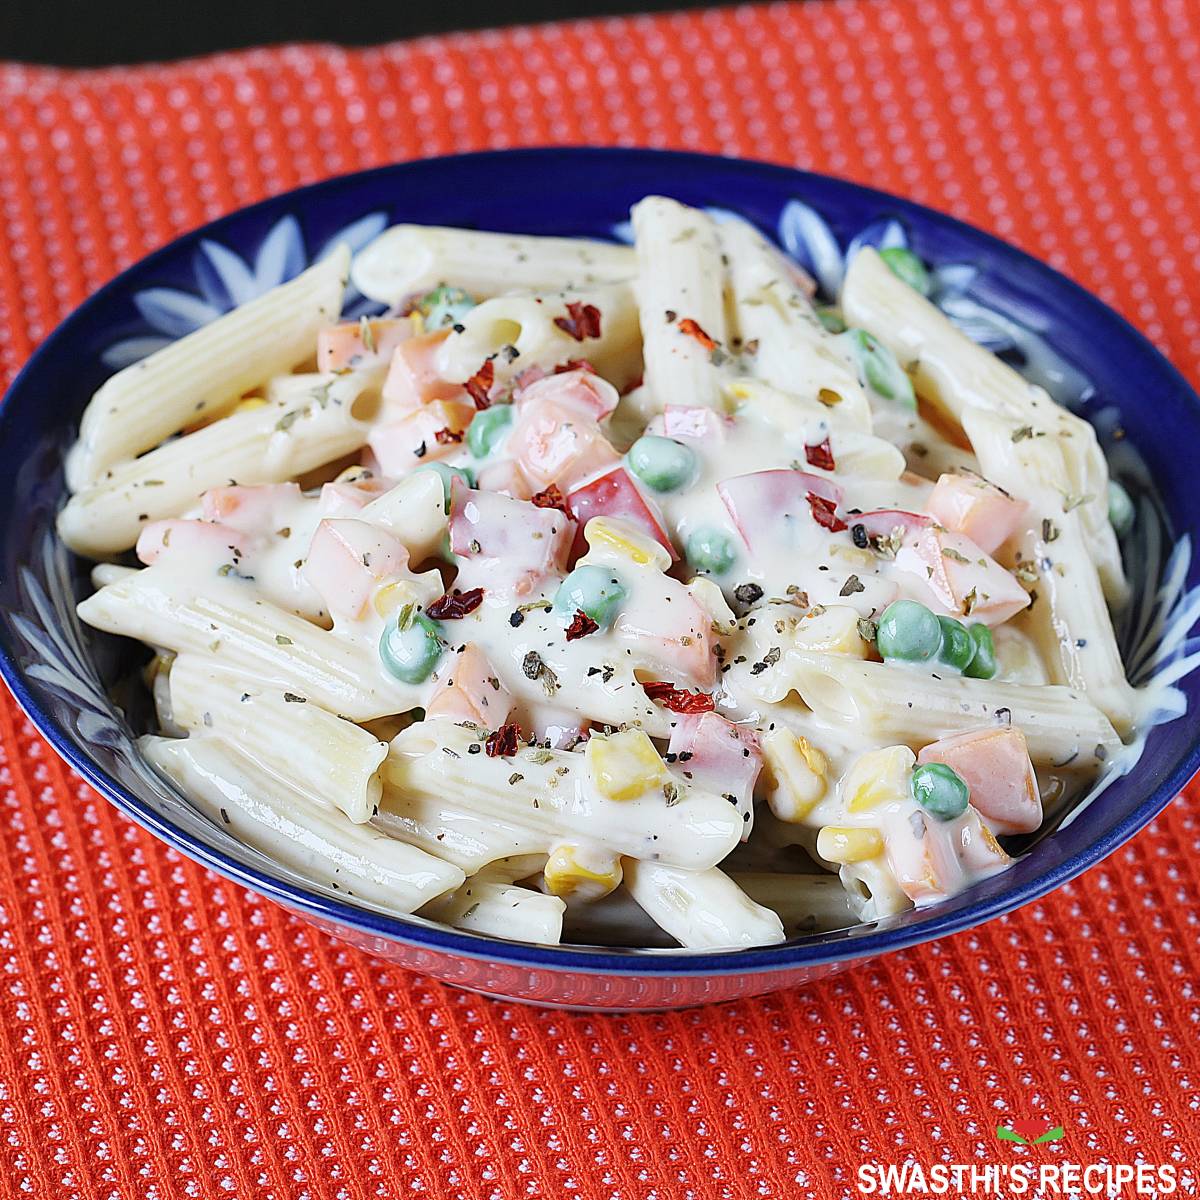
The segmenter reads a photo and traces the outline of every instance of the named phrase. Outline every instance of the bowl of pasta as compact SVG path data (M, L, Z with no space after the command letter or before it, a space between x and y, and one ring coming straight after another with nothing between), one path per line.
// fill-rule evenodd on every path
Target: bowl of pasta
M1096 298L1019 250L934 211L851 183L762 164L654 151L563 149L484 153L386 167L280 195L188 234L124 272L84 304L38 350L0 407L0 432L12 466L1 482L0 667L17 700L69 765L130 817L185 854L379 956L457 985L524 1001L605 1009L670 1007L757 994L978 924L1045 894L1115 850L1166 805L1196 770L1197 490L1200 401L1153 345Z

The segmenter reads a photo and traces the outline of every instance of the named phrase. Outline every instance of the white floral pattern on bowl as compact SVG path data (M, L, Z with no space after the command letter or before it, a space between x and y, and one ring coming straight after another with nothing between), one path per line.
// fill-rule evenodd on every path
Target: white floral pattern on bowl
M133 302L149 331L120 339L100 355L105 365L115 371L140 360L238 306L295 277L312 263L318 262L344 242L355 254L387 227L388 219L384 212L373 212L360 218L338 231L309 257L298 219L289 214L273 224L260 244L252 262L212 238L202 240L193 260L197 292L157 286L134 293ZM342 312L349 320L378 312L380 307L349 285Z

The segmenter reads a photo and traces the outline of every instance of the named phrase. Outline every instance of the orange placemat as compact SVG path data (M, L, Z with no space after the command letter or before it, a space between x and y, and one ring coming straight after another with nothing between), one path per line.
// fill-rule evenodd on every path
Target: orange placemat
M42 1197L233 1197L638 1198L855 1195L859 1163L1170 1163L1193 1189L1200 1152L1200 840L1195 789L1125 849L1080 880L1010 918L799 991L717 1009L616 1019L538 1011L458 993L353 952L159 846L71 776L6 697L0 711L0 1194ZM946 209L1014 241L1081 280L1143 328L1197 383L1200 370L1200 8L1194 0L850 0L457 36L355 52L326 47L267 49L167 67L85 73L0 67L0 373L6 383L53 325L115 271L176 234L233 207L319 177L399 159L486 147L559 142L628 143L744 154L846 175ZM999 1121L1029 1116L1063 1125L1064 1138L1031 1150L995 1139Z

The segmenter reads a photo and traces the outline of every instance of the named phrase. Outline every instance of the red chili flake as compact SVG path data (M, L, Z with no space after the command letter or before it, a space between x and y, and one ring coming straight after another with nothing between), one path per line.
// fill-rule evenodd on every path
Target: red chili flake
M807 498L813 518L817 523L832 532L844 531L848 526L836 514L836 502L820 496L812 492L807 492Z
M588 338L599 338L601 334L601 312L596 306L576 301L566 305L568 317L554 317L554 324L579 343Z
M459 619L469 614L479 607L483 599L484 591L481 587L462 592L447 593L428 606L426 612L429 617L436 620L446 620Z
M596 369L587 359L571 359L554 367L553 374L557 374L580 370L594 374L598 374Z
M493 361L489 358L482 365L477 372L465 382L464 387L474 402L478 411L490 407L491 403L489 392L494 382L495 371Z
M565 633L565 637L568 642L582 638L599 631L599 624L581 610L576 610L575 614Z
M516 724L509 723L502 726L498 729L488 734L484 744L485 754L490 757L513 757L518 751L519 747L520 727Z
M692 692L678 688L666 682L649 681L643 684L644 690L651 701L656 702L675 712L683 714L695 714L713 711L715 706L712 695L700 692Z
M454 431L448 427L444 427L435 431L435 438L438 443L444 445L461 443L463 439L463 433Z
M808 464L818 468L831 471L835 469L835 462L828 436L824 441L818 444L805 446L805 454Z
M538 508L559 510L569 517L572 515L567 505L565 497L558 486L552 483L545 489L530 497L531 503Z
M717 348L717 343L694 319L687 317L679 321L679 328L682 333L692 337L702 345L704 349L710 352Z

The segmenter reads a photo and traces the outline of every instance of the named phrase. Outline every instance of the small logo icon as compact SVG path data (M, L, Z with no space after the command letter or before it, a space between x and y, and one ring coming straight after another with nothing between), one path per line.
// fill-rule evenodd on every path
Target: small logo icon
M1059 1140L1066 1134L1063 1126L1052 1126L1045 1120L1010 1120L1007 1125L999 1125L996 1130L996 1135L999 1140L1014 1142L1021 1145L1036 1145Z

